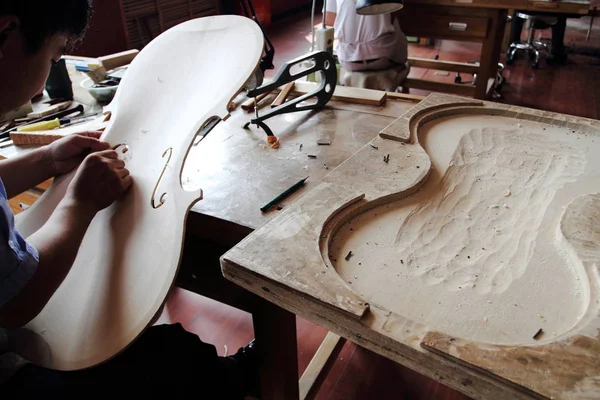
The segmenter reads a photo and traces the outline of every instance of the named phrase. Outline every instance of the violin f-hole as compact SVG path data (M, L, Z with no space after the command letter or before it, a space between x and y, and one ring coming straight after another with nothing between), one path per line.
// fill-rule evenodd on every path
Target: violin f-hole
M165 202L165 197L167 193L161 194L158 200L158 205L155 200L156 193L164 174L171 159L173 151L172 148L167 148L161 157L164 158L168 155L167 159L160 175L155 185L152 195L151 200L151 204L154 209L160 208Z

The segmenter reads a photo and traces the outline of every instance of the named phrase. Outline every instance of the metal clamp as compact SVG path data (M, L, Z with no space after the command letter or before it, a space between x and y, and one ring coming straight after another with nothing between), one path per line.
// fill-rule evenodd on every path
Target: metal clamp
M281 68L272 82L255 89L248 92L248 97L255 97L261 94L269 92L288 83L316 72L321 72L321 81L319 87L311 93L308 93L274 108L259 117L257 107L256 109L256 116L242 127L247 130L250 124L254 124L266 131L267 136L275 136L270 129L263 121L277 115L307 110L318 109L324 107L333 95L337 81L337 72L335 60L330 53L323 51L316 51L287 62ZM314 63L311 67L295 74L291 73L291 68L306 61ZM316 98L316 102L312 104L302 105L298 104L312 98Z

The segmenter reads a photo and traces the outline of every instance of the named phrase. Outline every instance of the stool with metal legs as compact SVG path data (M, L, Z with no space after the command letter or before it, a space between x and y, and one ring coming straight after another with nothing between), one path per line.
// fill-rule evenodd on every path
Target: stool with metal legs
M548 47L545 43L535 40L535 31L538 29L546 29L557 23L557 19L553 17L535 15L518 12L516 16L527 21L527 26L529 30L527 40L524 42L515 42L511 44L507 54L507 64L511 65L518 50L523 50L528 53L533 53L535 57L532 67L536 69L539 65L540 55L540 50L545 52L548 57Z

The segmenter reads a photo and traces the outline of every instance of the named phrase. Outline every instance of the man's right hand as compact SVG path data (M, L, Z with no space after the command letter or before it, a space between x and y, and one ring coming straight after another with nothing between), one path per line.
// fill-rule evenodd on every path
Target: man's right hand
M128 171L125 167L125 162L118 158L118 153L113 150L105 150L88 155L81 164L69 186L67 194L73 200L80 206L84 207L95 213L109 206L127 190L132 185L132 179Z

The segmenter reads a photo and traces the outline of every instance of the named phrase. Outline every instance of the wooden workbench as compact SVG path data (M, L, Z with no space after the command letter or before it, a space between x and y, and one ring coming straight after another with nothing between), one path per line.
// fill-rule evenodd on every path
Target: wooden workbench
M588 13L590 8L590 0L546 1L512 0L406 0L403 8L398 15L403 32L408 36L412 36L482 43L482 47L479 64L449 62L411 58L409 61L412 67L476 74L477 78L475 84L457 84L409 78L405 81L405 86L410 88L451 93L483 99L489 95L494 84L497 73L497 67L500 57L507 17L509 10L521 10L584 15Z
M251 313L257 341L268 345L261 347L261 383L263 399L299 399L295 315L248 291L224 279L221 273L219 257L253 231L278 214L277 210L264 214L260 212L260 207L301 178L309 176L306 187L282 203L284 209L316 185L323 177L353 154L398 116L414 105L414 101L388 100L384 106L357 105L333 101L321 112L303 112L275 117L267 122L282 143L278 150L267 147L265 133L255 128L246 131L241 127L252 116L238 108L227 121L222 122L198 145L191 148L182 175L182 185L187 189L202 187L205 197L193 207L188 217L182 262L176 285ZM75 90L75 99L92 107L97 107L86 92L79 89L80 75L71 71ZM31 148L11 146L0 150L0 157L13 157ZM331 141L331 145L318 145L317 140L326 138ZM36 195L24 199L25 203L35 200ZM38 196L46 185L37 190ZM308 158L309 153L317 158Z
M502 303L498 296L491 302L482 297L480 276L486 278L486 268L506 263L486 258L476 269L472 286L461 281L458 287L445 286L444 267L452 278L459 274L463 265L473 263L472 250L490 251L489 242L482 241L485 229L468 229L470 222L454 230L445 221L470 221L496 209L514 209L519 191L518 176L532 178L524 164L543 165L545 155L553 167L562 158L566 166L581 165L567 157L571 154L587 154L586 178L576 191L575 185L549 198L570 197L554 207L567 215L562 217L546 203L532 206L531 198L521 204L530 207L523 217L527 218L535 207L548 225L537 229L537 235L522 241L527 246L540 241L542 231L552 237L558 233L552 224L560 220L560 230L571 244L572 232L580 234L585 246L573 241L578 261L594 263L590 275L574 278L596 285L597 235L590 234L598 211L583 209L581 199L597 199L598 167L592 164L600 131L599 121L494 103L437 94L432 94L381 132L378 137L325 177L320 185L240 243L221 259L224 276L261 296L348 339L477 399L597 399L599 363L596 299L581 301L590 305L580 323L570 324L555 334L553 328L538 329L541 319L553 312L513 296L505 303L507 311L496 309L481 318L475 316L483 304ZM407 222L418 213L412 211L440 194L439 198L477 199L479 190L464 191L449 183L447 171L457 165L464 166L476 147L481 145L473 178L461 173L455 182L487 182L483 193L502 190L483 203L481 215L469 210L460 215L460 205L437 202L424 230L413 229ZM554 300L579 297L560 273L567 269L545 248L543 257L534 254L532 264L543 265L532 274L535 283L527 282L522 294L540 299L542 291ZM472 338L482 328L503 335L508 325L525 334L518 339ZM533 287L541 284L543 274L556 278L567 293L562 298L556 288L538 291ZM518 233L501 224L502 217L493 217L492 236L518 237ZM440 322L455 310L454 322L465 329L459 334L440 327ZM506 136L515 138L515 159L508 147L495 148L489 144ZM468 256L449 250L436 239L457 240L459 249L469 249ZM429 255L440 249L451 261L413 256L416 247ZM438 120L438 142L418 133ZM410 249L395 245L411 234L424 240ZM512 319L525 302L534 317ZM568 301L543 301L539 304L554 304L553 311L564 312ZM462 296L463 289L478 293L472 304ZM443 124L463 116L475 116L462 124ZM486 176L481 174L487 162L499 164ZM532 179L525 179L522 186L537 192ZM511 317L496 324L493 319L502 315ZM517 218L506 225L519 225L525 219ZM525 282L516 272L510 280ZM566 318L562 317L548 317L561 324ZM434 296L439 292L449 294L442 299ZM390 297L380 296L387 286ZM502 206L493 204L498 198L505 202ZM556 146L552 151L545 151L545 145ZM532 323L534 329L527 330L526 323ZM501 179L512 191L498 183ZM540 333L551 337L540 340ZM409 263L416 269L408 273ZM438 230L434 224L445 225ZM336 247L341 242L349 246Z

